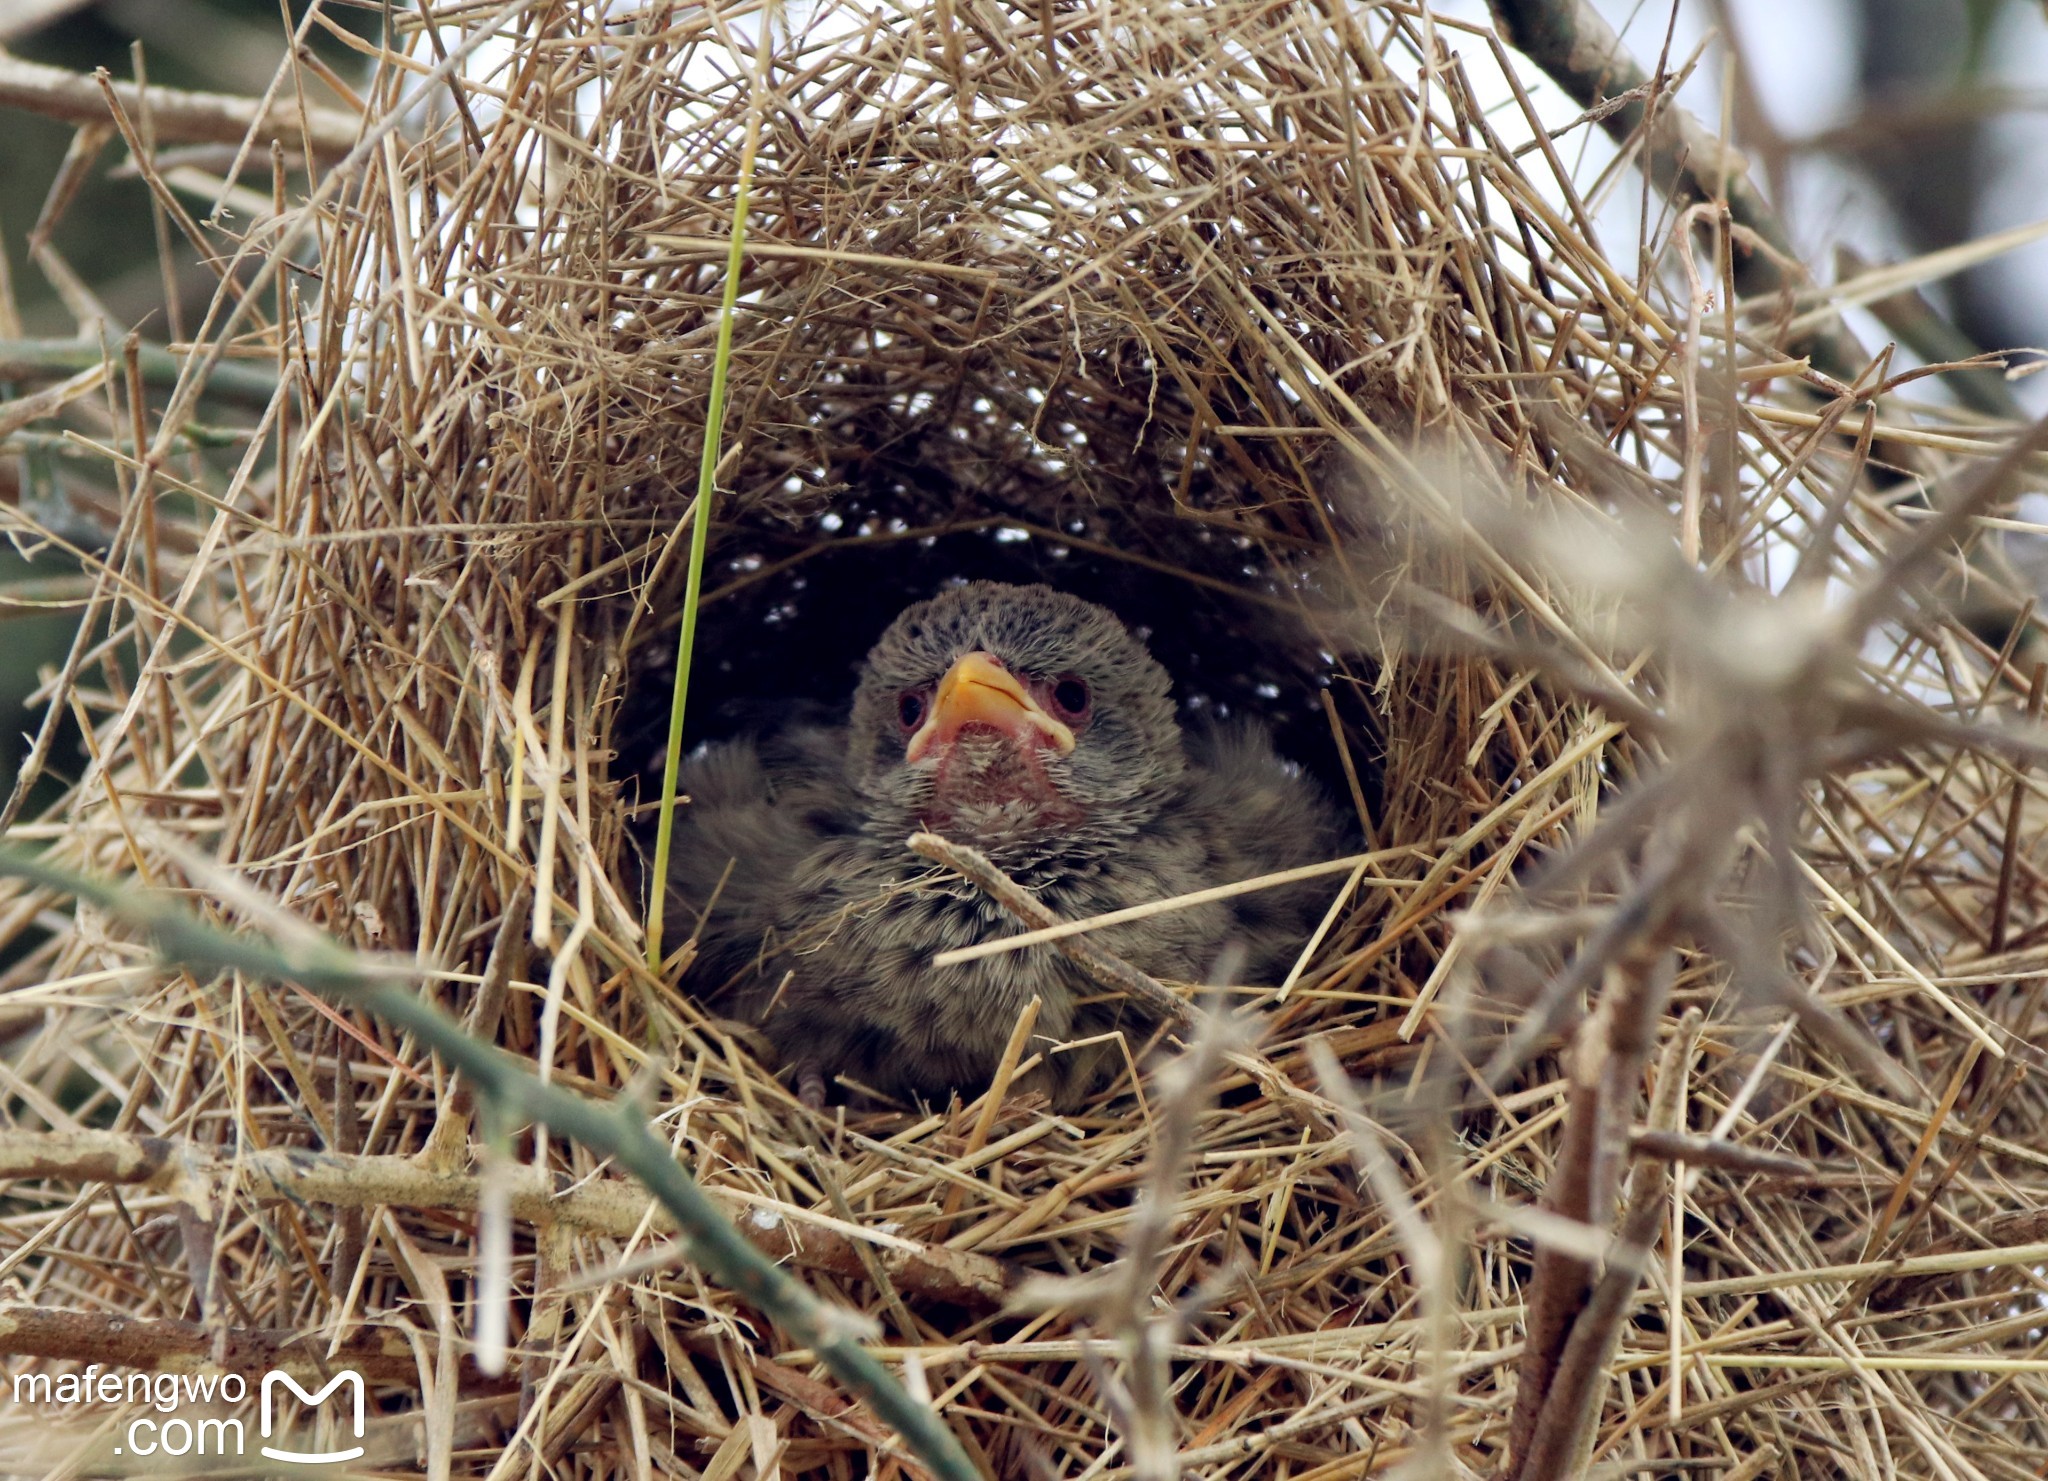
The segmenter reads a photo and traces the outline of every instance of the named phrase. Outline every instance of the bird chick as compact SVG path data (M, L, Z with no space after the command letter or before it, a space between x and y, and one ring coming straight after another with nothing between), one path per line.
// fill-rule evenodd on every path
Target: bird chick
M701 912L699 968L707 987L730 985L794 1071L808 1102L836 1075L895 1097L977 1093L988 1084L1022 1009L1041 999L1034 1045L1044 1062L1017 1087L1042 1090L1062 1109L1078 1103L1121 1058L1107 1038L1121 1011L1072 961L1043 946L941 969L934 954L1014 931L1013 923L972 884L934 871L905 844L920 829L978 849L1061 918L1078 919L1328 857L1338 841L1316 789L1277 758L1263 732L1247 725L1184 736L1162 668L1110 611L1047 587L972 583L906 609L868 654L845 727L802 726L709 747L684 768L691 806L682 823L672 884L684 907ZM1095 941L1162 979L1199 980L1229 941L1246 946L1251 976L1280 969L1301 943L1321 893L1312 886L1259 892L1103 929Z

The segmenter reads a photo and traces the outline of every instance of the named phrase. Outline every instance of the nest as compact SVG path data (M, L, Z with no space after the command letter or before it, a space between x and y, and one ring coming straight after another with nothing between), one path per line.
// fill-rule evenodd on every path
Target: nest
M2039 992L2047 935L2028 744L1983 723L2025 704L2024 622L1988 645L1934 599L2025 462L1992 465L2001 432L1878 385L1835 386L1785 350L1795 300L1731 303L1732 262L1755 247L1712 212L1657 216L1613 258L1529 102L1485 112L1471 79L1517 66L1492 37L1407 7L1169 4L806 11L774 26L689 5L485 2L372 42L362 142L247 230L205 227L232 284L190 362L274 364L280 390L237 454L115 462L133 516L100 552L91 644L52 686L88 728L75 786L16 832L77 871L177 891L236 931L318 931L416 965L421 992L567 1087L639 1098L682 1165L822 1298L874 1322L882 1352L992 1476L1562 1474L1567 1464L1720 1474L2018 1475L2042 1446ZM842 703L859 653L900 605L959 575L1054 579L1147 628L1189 706L1264 714L1372 852L1329 878L1330 916L1252 1022L1064 1117L1015 1100L815 1118L693 997L687 952L646 968L647 854L735 202L751 186L691 711L693 741L749 725L760 701ZM699 1276L632 1186L581 1145L523 1129L508 1152L536 1175L512 1195L510 1374L479 1370L480 1108L415 1039L291 986L163 966L142 940L48 890L10 883L0 904L10 1024L7 1272L22 1288L0 1314L12 1352L177 1371L354 1365L373 1385L370 1465L602 1474L891 1475L901 1443L753 1305ZM53 1421L22 1411L8 1443L33 1449Z

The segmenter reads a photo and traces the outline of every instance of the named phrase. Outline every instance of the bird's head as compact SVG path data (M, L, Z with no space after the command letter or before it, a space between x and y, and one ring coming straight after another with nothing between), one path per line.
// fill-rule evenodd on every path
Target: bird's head
M1186 765L1166 673L1112 613L1049 587L974 583L911 606L883 634L866 661L854 701L849 758L850 778L873 803L907 821L980 845L1139 821L1163 799Z

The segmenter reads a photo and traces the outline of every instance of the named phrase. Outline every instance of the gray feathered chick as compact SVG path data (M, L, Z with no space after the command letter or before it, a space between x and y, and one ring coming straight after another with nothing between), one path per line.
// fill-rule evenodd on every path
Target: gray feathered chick
M803 728L707 748L683 773L691 804L681 825L672 884L685 910L704 912L696 979L708 991L728 984L793 1068L810 1101L838 1074L893 1096L973 1095L986 1086L1019 1015L1034 994L1043 1000L1036 1030L1045 1065L1019 1087L1044 1089L1062 1108L1078 1102L1121 1058L1110 1046L1058 1047L1118 1027L1122 1006L1048 946L936 969L932 955L1018 929L971 884L935 872L904 845L921 828L976 848L1062 918L1076 919L1328 857L1337 845L1325 802L1249 725L1186 737L1176 718L1167 675L1111 612L1048 587L974 583L906 609L869 653L845 728ZM1199 981L1228 941L1245 944L1251 978L1285 969L1326 890L1310 885L1170 912L1096 933L1099 944L1159 978Z

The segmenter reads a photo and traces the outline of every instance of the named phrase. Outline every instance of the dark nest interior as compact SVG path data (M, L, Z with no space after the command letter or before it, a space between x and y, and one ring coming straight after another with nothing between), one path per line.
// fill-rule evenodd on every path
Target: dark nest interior
M219 222L162 195L224 282L176 393L92 442L120 499L77 650L43 695L85 738L41 759L65 795L10 830L66 869L175 894L222 927L288 942L310 927L407 969L416 990L572 1090L637 1099L684 1169L815 1295L866 1320L872 1348L994 1477L1672 1474L2023 1477L2048 1445L2048 1106L2035 1047L2048 954L2028 620L1963 624L1942 594L1996 586L1987 533L2041 473L2032 444L1874 366L1853 388L1803 358L1833 321L1824 291L1743 288L1757 233L1660 191L1669 100L1655 88L1629 154L1658 178L1632 240L1601 239L1581 179L1508 78L1534 74L1491 33L1408 5L1124 2L781 10L591 0L479 0L386 17L354 144L270 188L260 140ZM141 933L48 887L2 881L0 1343L14 1371L358 1369L372 1385L367 1466L386 1473L839 1477L922 1473L922 1463L793 1336L701 1272L619 1169L562 1135L517 1130L509 1299L487 1311L484 1110L413 1036L292 984L164 963ZM685 960L646 966L646 874L736 198L748 205L686 743L746 730L767 709L844 708L861 654L901 606L966 576L1048 580L1111 606L1148 637L1188 711L1262 716L1360 841L1290 982L1244 985L1261 1010L1180 1076L1172 1053L1066 1116L1030 1099L816 1114L695 1000ZM0 1432L15 1454L116 1464L102 1411L13 1408ZM269 370L278 390L260 415L210 410L208 377ZM477 1363L478 1331L504 1318L511 1368ZM53 538L27 509L3 511L19 541Z

